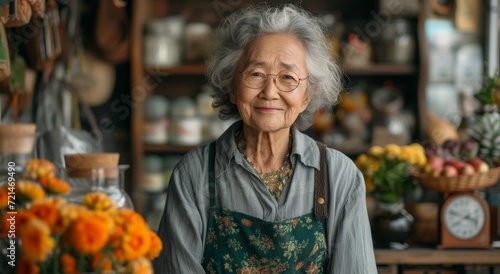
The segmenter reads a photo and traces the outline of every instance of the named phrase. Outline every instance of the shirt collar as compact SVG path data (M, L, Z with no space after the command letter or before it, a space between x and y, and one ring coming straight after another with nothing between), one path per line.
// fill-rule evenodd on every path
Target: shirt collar
M241 165L244 160L241 154L238 150L234 135L236 131L242 129L242 121L240 120L234 123L220 136L216 142L216 154L217 152L216 160L217 170L222 172L228 168L232 159L238 164ZM296 127L292 126L292 135L294 139L291 157L297 157L297 158L303 165L319 169L320 165L319 149L314 139L296 129ZM292 164L295 160L292 158Z

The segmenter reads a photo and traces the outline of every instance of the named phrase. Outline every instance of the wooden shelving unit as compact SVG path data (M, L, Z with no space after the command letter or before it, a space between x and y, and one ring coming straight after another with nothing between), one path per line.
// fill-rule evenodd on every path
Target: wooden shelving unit
M456 249L458 250L439 250L428 248L412 248L405 250L375 249L375 257L378 268L379 274L399 274L403 268L410 269L428 269L410 273L451 273L449 272L433 271L442 267L464 267L469 266L490 268L489 273L499 273L494 271L493 268L500 269L500 250Z
M500 265L500 249L484 250L459 249L441 250L426 248L409 248L411 249L400 251L402 250L376 249L375 252L375 256L377 264L381 264L414 265L496 265Z

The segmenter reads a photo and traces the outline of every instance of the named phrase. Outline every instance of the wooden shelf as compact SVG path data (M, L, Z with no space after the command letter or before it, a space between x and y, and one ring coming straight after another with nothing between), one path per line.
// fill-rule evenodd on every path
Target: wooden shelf
M202 64L193 64L191 65L182 65L174 67L168 68L162 68L146 67L145 69L145 73L155 75L167 76L170 75L204 75L205 71L205 66Z
M410 75L416 73L418 71L416 66L412 65L387 64L386 64L372 64L368 66L358 67L344 67L344 71L346 75Z
M144 144L144 151L150 153L185 153L189 151L195 147L196 146L185 146L181 145L165 144L158 145L148 144Z
M467 249L453 250L440 250L428 248L414 248L416 249L400 250L376 249L375 252L376 263L380 265L382 264L417 265L440 265L444 264L455 265L465 265L469 264L474 265L500 265L500 249L482 250Z
M372 65L361 67L344 67L344 72L348 75L408 75L416 73L418 71L416 66L410 65L386 64L370 64ZM171 75L203 75L205 72L205 66L202 64L193 64L191 65L182 65L170 68L160 68L146 67L145 72L149 74L166 76Z

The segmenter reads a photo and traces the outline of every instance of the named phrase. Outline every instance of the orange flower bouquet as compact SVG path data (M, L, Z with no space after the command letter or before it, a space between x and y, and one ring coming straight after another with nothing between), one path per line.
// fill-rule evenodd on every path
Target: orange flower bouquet
M70 192L70 186L64 181L56 178L54 165L49 161L34 158L27 165L22 179L16 180L10 177L0 188L0 240L7 246L2 247L0 273L51 273L55 274L98 273L138 273L143 274L152 273L151 260L157 257L162 248L162 243L156 233L150 230L142 216L131 209L120 209L106 194L98 192L89 193L84 197L83 204L72 204L66 202L63 195Z

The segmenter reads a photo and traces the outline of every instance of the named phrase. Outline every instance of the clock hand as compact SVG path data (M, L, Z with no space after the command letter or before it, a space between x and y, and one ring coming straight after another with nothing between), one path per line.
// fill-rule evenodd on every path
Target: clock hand
M454 222L453 224L452 222L452 226L454 226L458 225L462 222L463 218L459 219L459 220Z
M451 215L458 216L463 218L463 215L458 212L454 211L455 210L450 210L449 213Z
M478 222L477 218L473 218L469 215L471 214L467 214L464 218L466 220L468 220L472 222L477 226Z

